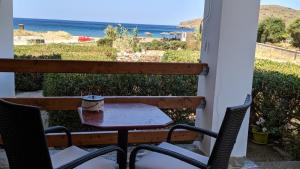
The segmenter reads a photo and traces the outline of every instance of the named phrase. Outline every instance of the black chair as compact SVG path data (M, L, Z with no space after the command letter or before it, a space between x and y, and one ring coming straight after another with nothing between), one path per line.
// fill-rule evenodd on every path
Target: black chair
M117 168L117 164L113 161L104 159L99 156L115 151L123 153L123 150L115 146L109 146L90 153L72 145L71 133L64 127L59 126L50 128L44 131L39 108L30 106L14 104L0 99L0 133L2 137L4 148L8 158L10 169L51 169L55 168L60 169L69 169L73 168L80 169L113 169ZM65 132L68 139L68 148L65 149L51 156L50 156L45 135L45 133L52 133L54 132Z
M227 108L225 116L220 129L218 133L213 132L187 125L177 125L171 128L168 135L167 142L160 144L159 146L143 145L136 147L132 152L130 158L130 169L200 169L227 169L231 153L234 145L236 141L237 136L246 113L251 104L252 100L250 95L248 95L244 104L240 106ZM190 151L174 145L170 144L173 131L177 129L185 129L201 133L208 136L216 138L216 142L215 143L210 157L203 156L199 154ZM151 152L143 156L140 160L136 161L137 153L141 150L147 150Z

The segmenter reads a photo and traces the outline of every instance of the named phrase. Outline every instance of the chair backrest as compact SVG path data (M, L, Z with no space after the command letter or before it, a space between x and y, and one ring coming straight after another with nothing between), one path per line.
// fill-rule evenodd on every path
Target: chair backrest
M211 155L209 159L208 165L210 169L227 169L230 157L232 151L238 135L240 129L244 118L247 111L251 104L252 100L250 95L248 95L244 104L240 106L227 108L224 119L221 126L219 133L212 151Z
M39 169L52 169L52 166L45 136L40 113L39 109L35 107L13 104L0 99L0 132L4 144L4 148L6 152L8 158L10 169L22 169L26 168Z

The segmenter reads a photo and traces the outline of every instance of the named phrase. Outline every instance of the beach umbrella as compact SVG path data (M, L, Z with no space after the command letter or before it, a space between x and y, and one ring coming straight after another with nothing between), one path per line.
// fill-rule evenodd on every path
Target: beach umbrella
M152 33L150 32L145 32L145 34L147 37L151 37L152 35Z

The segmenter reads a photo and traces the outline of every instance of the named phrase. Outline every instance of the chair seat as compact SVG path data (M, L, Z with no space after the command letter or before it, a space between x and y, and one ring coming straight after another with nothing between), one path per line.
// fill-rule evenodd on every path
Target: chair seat
M79 148L75 146L71 146L57 153L52 155L51 158L53 167L56 168L61 166L76 159L85 155L89 153L89 152L86 151ZM117 164L113 161L105 159L101 157L98 157L84 163L76 168L77 169L115 169L117 168Z
M143 157L135 163L136 169L198 169L198 168L194 166L174 158L169 156L154 152L150 152ZM174 145L164 142L158 146L158 147L173 151L181 154L194 159L201 162L205 164L207 164L209 158L193 152Z

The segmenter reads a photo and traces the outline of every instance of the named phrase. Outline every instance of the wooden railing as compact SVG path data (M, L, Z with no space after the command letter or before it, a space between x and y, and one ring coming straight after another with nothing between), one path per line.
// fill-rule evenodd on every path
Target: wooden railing
M26 60L4 59L0 59L0 72L21 72L32 73L36 72L45 73L86 73L109 74L144 74L167 75L198 75L209 70L207 64L195 63L157 63L123 62L112 62L90 61L72 61L50 60ZM205 98L200 96L109 96L111 97L105 97L105 103L143 103L153 105L163 109L174 109L191 108L195 109L205 101ZM16 103L37 106L45 110L76 110L81 103L81 97L48 97L20 98L12 97L10 98L2 98L8 101ZM75 145L89 145L112 144L116 143L117 137L116 132L76 132L72 134ZM167 130L154 130L148 131L141 130L143 131L133 131L129 133L129 143L156 143L165 140L167 135ZM198 135L194 133L183 130L179 131L176 131L174 135L174 141L193 141ZM60 146L64 145L66 139L64 135L59 133L55 134L47 135L49 146Z
M194 63L164 63L142 62L114 62L92 61L81 61L59 60L38 60L4 59L0 59L0 72L29 72L52 73L88 73L117 74L158 74L163 75L167 74L172 75L198 75L202 72L208 67L206 64Z
M196 108L203 102L204 98L200 96L109 96L105 98L105 103L142 103L151 105L156 106L163 109L173 109L192 108ZM4 98L5 100L16 103L37 106L44 110L76 110L81 104L81 97L47 97L25 98Z

